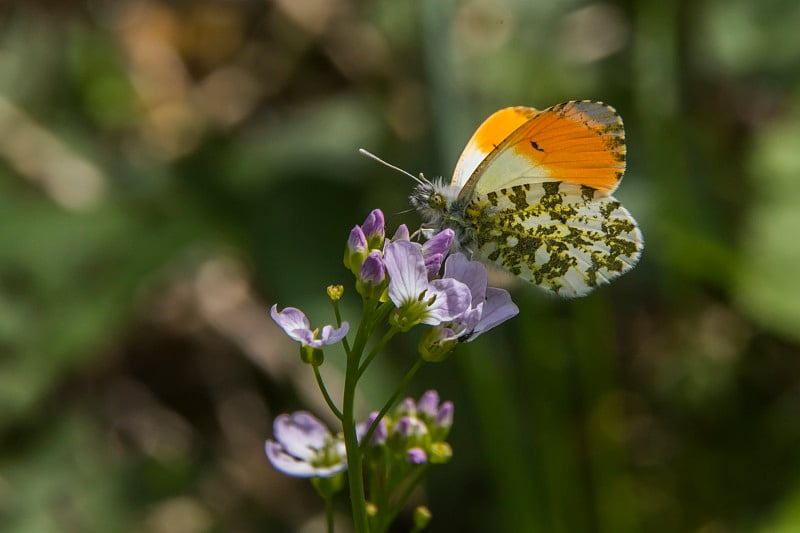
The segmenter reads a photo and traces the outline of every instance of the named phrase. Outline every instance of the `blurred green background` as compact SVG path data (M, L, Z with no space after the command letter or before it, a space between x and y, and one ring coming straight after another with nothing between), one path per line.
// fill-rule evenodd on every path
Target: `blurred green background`
M415 213L405 213L411 181L358 155L361 146L414 173L449 176L461 148L481 119L504 105L546 106L572 99L597 99L613 104L626 120L629 168L618 195L641 224L648 245L637 269L584 300L560 301L519 283L509 286L522 311L516 319L458 351L447 362L424 367L410 394L434 387L456 404L452 463L435 469L414 503L427 502L434 515L431 531L588 532L800 532L800 22L800 4L794 0L737 0L588 2L545 0L13 0L0 3L0 530L12 532L248 532L319 531L322 504L306 482L281 476L267 463L262 448L274 415L301 408L325 415L312 375L266 312L272 303L302 307L317 325L333 321L323 288L330 283L353 285L340 260L347 232L375 206L385 210L391 232L399 223L420 224ZM382 403L414 357L414 335L395 341L378 361L358 402L363 413ZM334 391L341 381L341 354L332 351L323 370Z

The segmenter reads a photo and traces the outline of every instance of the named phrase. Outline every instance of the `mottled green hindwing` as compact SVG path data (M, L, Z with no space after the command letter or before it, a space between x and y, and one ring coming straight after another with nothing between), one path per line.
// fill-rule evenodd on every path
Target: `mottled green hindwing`
M508 271L561 296L574 297L585 295L599 285L607 283L629 270L636 264L644 245L641 232L629 212L612 196L604 195L589 187L563 182L552 181L513 186L473 197L464 209L464 218L469 242L464 244L478 255L501 266Z

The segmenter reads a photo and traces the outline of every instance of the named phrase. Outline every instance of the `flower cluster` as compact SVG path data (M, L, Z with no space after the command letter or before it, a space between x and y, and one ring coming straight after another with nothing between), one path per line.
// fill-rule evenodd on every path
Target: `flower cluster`
M373 447L387 446L394 454L403 457L409 464L438 463L446 462L451 456L450 447L445 441L453 421L454 405L449 400L440 404L437 390L428 390L417 403L411 398L407 398L398 405L391 414L379 419L377 412L371 413L363 423L357 425L357 434L360 442L370 432L368 446ZM330 477L347 470L344 439L341 434L333 435L323 422L307 412L299 411L294 413L280 415L274 420L273 427L274 440L267 440L265 445L266 455L274 467L285 474L296 477Z
M405 385L424 362L441 361L460 343L468 342L519 313L506 290L487 286L487 274L483 265L458 253L450 254L455 232L447 228L422 243L412 241L407 226L401 225L391 238L387 238L383 212L374 209L363 223L352 228L344 252L344 265L354 274L356 290L362 300L362 313L352 345L347 338L351 325L341 319L339 305L344 289L341 285L327 287L337 323L312 329L308 317L298 308L272 306L270 315L288 336L300 344L301 359L312 366L319 388L332 413L342 422L342 431L335 434L313 415L302 411L278 416L274 423L274 439L266 442L266 455L275 468L291 476L308 477L327 502L343 487L344 472L347 472L355 531L386 531L428 465L446 463L453 453L446 439L453 421L453 403L440 401L437 391L427 391L417 402L408 397L393 408ZM425 326L418 345L419 357L382 408L357 425L354 418L356 387L366 369L394 335L408 331L418 325ZM326 387L319 368L324 362L323 349L340 343L347 359L341 409L334 401ZM416 527L423 528L432 515L422 506L414 512ZM380 339L367 348L380 331ZM369 488L369 505L364 480Z
M416 402L411 398L406 398L391 413L376 422L377 412L371 413L365 422L356 428L361 441L371 429L373 431L367 445L373 447L385 446L395 458L412 465L418 465L427 463L438 464L447 462L452 454L451 448L445 440L448 435L453 422L454 407L451 401L440 403L438 392L430 389Z
M395 307L389 322L401 331L407 331L417 324L427 324L435 328L424 337L420 345L421 355L432 362L443 359L459 341L470 341L518 313L518 308L511 300L509 293L503 289L487 287L487 272L480 262L468 260L463 254L457 253L446 257L453 243L454 233L450 228L441 231L422 244L410 241L408 229L402 224L391 240L385 241L384 217L380 210L374 210L367 218L363 226L355 226L351 232L345 252L345 265L356 274L359 293L366 297L381 293L388 277L388 297ZM444 276L438 276L444 261Z

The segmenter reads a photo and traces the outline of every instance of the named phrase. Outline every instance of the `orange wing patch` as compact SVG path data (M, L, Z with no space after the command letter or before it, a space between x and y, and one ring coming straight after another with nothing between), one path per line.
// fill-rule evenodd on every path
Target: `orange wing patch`
M620 117L614 109L598 102L579 101L556 105L542 112L512 133L503 145L530 160L532 165L544 167L552 179L591 187L607 193L612 192L617 186L625 169L624 127Z
M484 158L505 140L512 132L539 113L537 109L521 106L502 109L494 113L483 122L475 132L466 145L456 165L451 184L460 187L465 183Z
M509 107L496 112L487 119L476 131L469 144L474 144L475 148L486 153L490 152L500 144L516 129L538 113L538 111L532 108L522 107Z

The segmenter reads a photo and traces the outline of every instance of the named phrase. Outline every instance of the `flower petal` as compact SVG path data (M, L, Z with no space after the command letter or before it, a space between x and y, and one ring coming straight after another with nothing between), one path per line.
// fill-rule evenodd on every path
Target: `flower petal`
M426 295L426 299L430 297L433 301L429 306L427 316L420 322L431 325L437 325L457 318L470 308L471 296L469 288L464 284L454 279L446 278L445 279L435 280L430 283L431 288Z
M444 260L444 254L438 253L428 255L424 257L426 270L430 280L438 276L442 263Z
M446 255L449 251L453 242L455 233L451 228L447 228L432 236L422 245L423 255L427 258L429 255L438 254Z
M409 241L410 239L410 234L408 228L406 224L401 224L397 229L393 236L391 240L393 241L398 241L402 240Z
M291 414L281 414L274 420L273 427L274 438L283 448L289 454L301 460L308 460L314 457L316 451L324 448L326 436L330 435L328 428L314 416L304 411L299 411Z
M321 345L330 345L338 342L345 337L349 329L349 323L343 320L341 327L338 329L334 329L332 325L327 325L322 328L319 340Z
M428 288L427 272L425 267L420 244L408 241L396 241L386 247L385 258L385 265L390 278L388 293L391 300L398 308L405 302L416 300L423 291Z
M274 304L270 310L271 317L292 339L304 342L305 336L303 332L307 330L310 335L310 324L304 313L299 309L292 307L287 307L282 311L277 311L277 304Z
M315 469L310 463L292 456L286 452L284 448L278 443L269 439L265 445L265 451L268 459L276 469L285 474L296 477L313 477Z
M467 341L472 341L481 334L493 328L518 314L520 310L512 301L509 293L502 289L490 287L486 289L486 301L484 302L482 315L480 321L474 328L471 335Z
M269 460L276 469L289 476L306 478L311 477L329 477L347 469L347 465L345 460L329 466L323 467L315 467L306 461L298 459L287 453L285 449L278 443L274 441L268 440L265 444L265 451ZM344 457L343 447L341 456Z
M487 272L483 264L477 261L470 261L462 253L457 253L450 255L445 263L444 274L444 278L453 278L467 285L470 289L472 297L472 305L475 306L485 298L488 280Z

